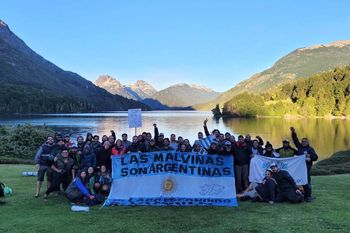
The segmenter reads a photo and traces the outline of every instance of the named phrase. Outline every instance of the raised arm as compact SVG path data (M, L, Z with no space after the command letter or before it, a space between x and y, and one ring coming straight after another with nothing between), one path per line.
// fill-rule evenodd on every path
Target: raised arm
M158 125L154 123L153 125L154 127L154 138L156 141L157 142L158 142L159 132L157 126Z
M264 145L264 141L263 140L260 136L256 136L256 138L261 146L263 146Z
M295 130L294 127L292 127L290 128L292 135L292 139L294 143L298 150L299 149L302 147L302 146L298 138Z
M205 134L207 137L210 136L209 129L208 131L207 125L208 119L205 119L204 122L203 129L204 127Z

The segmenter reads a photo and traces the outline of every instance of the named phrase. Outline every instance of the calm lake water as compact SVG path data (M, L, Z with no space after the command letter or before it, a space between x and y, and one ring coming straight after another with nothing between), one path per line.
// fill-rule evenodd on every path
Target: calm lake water
M282 145L282 139L287 138L291 139L289 127L294 126L297 131L299 137L307 136L322 160L337 151L350 148L350 121L338 119L331 120L321 119L286 119L274 118L252 119L225 119L215 120L212 116L211 112L181 111L152 111L150 112L143 112L143 127L137 129L138 134L146 131L153 132L153 123L157 123L159 130L168 138L171 132L189 139L193 143L197 136L197 132L203 131L203 123L204 119L209 118L208 125L209 130L216 128L223 132L230 132L237 136L240 134L250 134L254 137L259 134L265 141L270 141L273 145L276 148ZM81 133L84 137L88 131L101 136L104 134L109 135L112 128L120 138L121 133L127 132L130 136L135 134L135 129L128 129L128 121L127 112L108 112L106 113L66 114L53 114L22 116L12 116L0 117L0 124L13 125L22 124L45 125L50 126L65 133L69 133L74 138Z

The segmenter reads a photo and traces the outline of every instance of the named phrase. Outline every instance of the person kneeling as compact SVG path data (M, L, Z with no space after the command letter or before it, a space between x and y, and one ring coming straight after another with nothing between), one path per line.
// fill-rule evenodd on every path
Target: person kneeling
M257 195L256 199L252 199L252 201L261 201L268 202L272 205L275 201L276 197L276 187L277 183L273 177L272 178L273 174L272 170L268 169L267 171L266 169L265 177L262 183L257 186L256 189Z
M102 165L100 169L100 170L99 174L95 177L95 181L94 185L93 190L95 193L99 193L103 195L108 195L110 190L111 180L112 182L110 174L107 172L106 167L107 166Z
M270 167L273 172L273 177L277 183L277 191L276 202L282 202L286 201L292 203L298 203L303 201L303 196L301 192L298 188L294 180L288 172L288 171L283 170L279 170L277 164L272 164Z
M86 187L83 182L83 181L86 177L86 173L85 171L81 171L77 177L72 180L72 181L67 188L65 192L66 197L68 198L70 202L75 203L83 203L90 206L95 205L102 203L104 198L100 195L91 195Z

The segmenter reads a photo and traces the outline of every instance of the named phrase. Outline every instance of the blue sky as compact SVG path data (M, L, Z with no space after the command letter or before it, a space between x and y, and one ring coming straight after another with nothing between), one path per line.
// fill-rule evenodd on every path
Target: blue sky
M266 0L246 1L206 0L117 0L113 1L63 0L52 1L36 0L29 1L11 0L2 0L0 7L0 19L4 20L14 32L39 54L66 70L71 70L90 80L94 80L101 74L110 74L125 84L134 82L139 79L147 81L158 89L180 82L195 83L208 86L217 91L225 91L246 78L273 65L276 60L297 48L344 39L350 39L350 1L282 1Z

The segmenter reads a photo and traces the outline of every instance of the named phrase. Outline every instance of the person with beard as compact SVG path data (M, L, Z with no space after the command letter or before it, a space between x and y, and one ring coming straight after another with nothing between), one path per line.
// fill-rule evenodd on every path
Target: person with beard
M163 143L163 148L162 146L161 151L174 151L174 149L170 147L170 142L169 138L164 138Z
M250 159L252 154L248 147L245 143L244 141L244 137L241 135L238 136L238 140L236 143L233 148L234 162L234 166L236 182L236 189L238 193L240 193L244 191L249 185L248 174L249 176L249 167Z
M91 144L93 149L93 151L96 155L97 153L101 148L102 146L99 140L99 136L98 135L94 135L93 138L93 140Z
M59 191L61 183L62 183L62 187L64 191L65 190L69 184L72 177L72 170L74 163L73 159L69 157L69 153L67 149L64 149L61 154L56 157L54 163L51 167L53 171L53 180L50 186L45 193L44 198L44 200L47 200L49 194L54 191Z
M290 146L289 141L288 139L284 139L283 141L283 145L282 147L277 149L276 151L279 155L280 158L284 158L293 157L295 155L297 155L298 151Z
M51 154L55 157L61 154L62 152L62 150L66 149L65 144L63 140L64 139L62 139L58 141L54 146L51 152Z
M200 155L206 155L207 153L207 151L203 148L202 147L199 141L200 140L196 140L194 143L193 147L192 152L196 153Z
M160 149L156 144L156 143L155 139L151 139L147 148L146 149L147 152L153 152L160 151Z
M135 152L145 152L146 150L146 148L141 144L139 144L138 139L138 137L137 136L133 136L132 140L132 144L127 148L126 149L126 153Z
M77 142L78 152L81 156L81 154L83 151L85 143L84 142L84 138L82 136L78 136L77 138Z
M38 151L35 156L35 162L38 172L35 197L39 197L41 188L45 175L46 173L47 181L47 187L49 187L52 179L52 174L51 166L53 162L54 156L52 155L52 151L54 147L54 139L52 136L48 136L46 142L42 145L40 147Z
M298 150L298 151L297 155L301 155L305 154L306 156L306 163L308 180L308 184L307 184L303 186L305 193L305 201L308 202L312 202L312 195L311 197L312 192L311 179L311 175L310 175L313 162L318 160L318 156L313 148L309 145L309 141L308 139L304 137L300 143L295 130L292 126L290 129L292 134L292 138L294 143Z
M73 178L75 177L79 169L80 170L82 167L82 158L80 153L78 153L78 149L77 145L73 144L69 151L69 157L73 159L74 163L73 165L72 174Z

